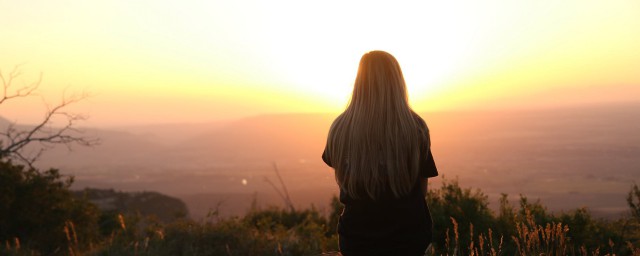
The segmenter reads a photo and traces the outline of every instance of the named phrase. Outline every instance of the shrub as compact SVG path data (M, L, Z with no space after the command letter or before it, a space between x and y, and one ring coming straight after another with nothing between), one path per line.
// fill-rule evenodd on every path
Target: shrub
M0 161L0 241L19 241L20 246L27 250L34 250L47 255L54 254L63 254L69 250L85 249L98 240L98 229L96 224L99 213L98 209L86 200L75 198L68 189L73 181L71 177L64 178L55 168L43 172L7 161Z

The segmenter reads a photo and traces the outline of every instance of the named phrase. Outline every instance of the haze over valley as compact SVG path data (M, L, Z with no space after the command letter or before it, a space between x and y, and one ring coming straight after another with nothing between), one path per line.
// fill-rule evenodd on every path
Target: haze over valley
M210 210L219 209L223 216L244 214L254 200L261 206L284 204L268 180L279 187L274 165L278 168L294 204L298 207L308 207L312 204L321 209L326 209L332 195L339 193L331 170L320 158L330 123L336 114L274 114L255 116L229 121L211 123L151 125L107 129L86 129L86 135L101 138L102 144L92 148L75 147L70 151L63 147L48 150L35 166L59 168L63 173L75 176L74 188L111 188L124 191L156 191L181 198L187 205L193 218L202 218ZM462 187L480 188L495 208L500 193L507 193L514 204L520 193L533 200L538 199L552 211L564 211L586 206L597 216L618 217L626 208L625 196L632 184L637 183L640 172L640 103L617 103L613 104L560 108L562 109L506 111L460 111L419 113L427 122L431 132L432 150L441 176L431 180L431 187L439 187L442 178L459 180Z

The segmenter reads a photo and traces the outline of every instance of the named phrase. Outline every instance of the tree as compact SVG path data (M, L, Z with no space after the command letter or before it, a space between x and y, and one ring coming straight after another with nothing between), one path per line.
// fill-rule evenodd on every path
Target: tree
M66 109L69 105L79 102L89 96L85 93L68 96L63 96L61 102L53 106L46 106L46 111L43 118L34 126L20 126L14 123L9 123L4 127L4 131L0 131L0 159L9 159L19 161L31 167L36 160L41 156L44 151L56 145L64 145L69 147L73 144L88 146L95 145L100 142L96 139L83 136L81 131L76 128L77 123L87 119L85 115L67 112ZM0 101L0 107L6 102L33 96L35 96L38 89L42 81L42 73L36 81L21 87L15 87L16 79L21 76L20 66L17 66L5 76L0 69L0 79L2 82ZM53 127L54 120L61 120L64 124L58 127ZM28 145L36 145L36 149L32 151L26 150Z
M40 171L33 168L14 164L9 161L0 160L0 242L19 241L23 248L40 252L46 255L58 253L65 254L71 250L75 250L96 242L99 234L97 224L99 213L98 208L86 200L74 197L68 189L74 180L70 177L64 177L55 169Z
M86 137L76 127L77 122L85 120L85 116L68 112L65 108L84 99L89 95L85 94L64 96L58 105L46 106L46 111L42 119L33 126L28 126L7 122L0 123L0 241L4 242L15 241L16 247L22 247L49 255L70 253L97 240L97 220L99 212L96 206L83 199L76 199L69 190L73 177L64 177L55 169L40 171L33 167L33 163L41 156L44 151L56 145L64 145L69 147L73 144L91 146L96 144L99 140ZM2 84L0 91L0 108L8 102L35 96L42 81L42 73L35 82L16 87L16 81L21 75L21 69L17 66L6 75L0 70L0 80ZM62 121L63 126L53 126ZM0 254L4 254L1 249Z

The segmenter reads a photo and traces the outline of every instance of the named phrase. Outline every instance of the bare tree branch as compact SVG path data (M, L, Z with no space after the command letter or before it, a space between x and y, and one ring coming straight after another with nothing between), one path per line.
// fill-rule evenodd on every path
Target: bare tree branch
M36 90L40 86L42 79L42 73L40 73L39 77L36 81L15 90L15 92L11 93L9 91L13 84L14 80L22 74L19 68L21 65L16 65L13 70L9 73L7 79L0 71L0 80L2 80L3 86L2 91L3 93L0 99L0 104L4 103L5 101L17 98L25 97L33 95Z
M265 181L267 182L273 187L284 202L287 207L294 213L295 209L289 195L286 185L283 181L279 173L279 171L276 163L274 161L273 163L274 171L275 171L280 183L282 187L282 191L280 191L273 182L266 177L265 176Z
M24 126L18 127L15 123L10 123L6 128L4 132L0 132L0 159L7 158L15 159L31 166L47 149L51 149L56 145L64 145L71 149L71 145L75 144L83 146L92 146L99 143L99 139L83 136L83 132L76 128L77 123L86 120L86 116L65 111L68 106L81 101L90 96L86 93L70 95L63 94L61 102L51 107L46 105L46 111L42 119L34 126ZM3 84L2 90L3 94L0 98L0 105L6 101L33 96L36 92L42 81L42 74L40 74L38 79L34 82L19 88L12 91L11 88L16 78L22 75L18 65L5 77L0 71L0 78ZM37 142L40 146L35 153L26 152L26 146L36 144ZM61 119L65 121L63 126L54 127L54 120L59 120Z
M285 184L279 172L276 162L274 162L272 163L277 176L280 182L284 192L285 197L286 195L286 200L292 212L293 211L295 210L292 202L290 198L289 193Z

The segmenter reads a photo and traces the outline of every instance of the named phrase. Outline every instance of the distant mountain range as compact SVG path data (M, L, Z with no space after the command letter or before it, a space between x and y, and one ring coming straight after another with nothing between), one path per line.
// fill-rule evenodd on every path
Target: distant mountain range
M85 135L100 138L103 144L92 148L73 147L71 152L62 147L47 151L36 165L43 167L55 167L76 176L76 188L87 186L101 188L113 188L128 191L153 190L184 198L198 198L199 207L204 208L202 200L209 195L222 201L227 193L232 198L249 198L256 192L270 204L278 204L278 196L265 178L275 181L273 162L276 162L295 203L304 205L328 203L329 196L338 192L331 170L322 163L320 157L329 127L336 115L328 114L276 114L248 117L233 121L203 124L171 124L115 128L110 130L86 128ZM541 200L553 210L569 209L584 205L606 214L617 214L625 209L624 195L632 183L640 181L640 111L640 103L623 103L554 109L519 111L461 111L420 113L429 125L432 139L432 148L441 176L448 178L459 178L461 185L481 188L493 201L503 192L512 195L524 194ZM210 202L212 208L217 202Z

